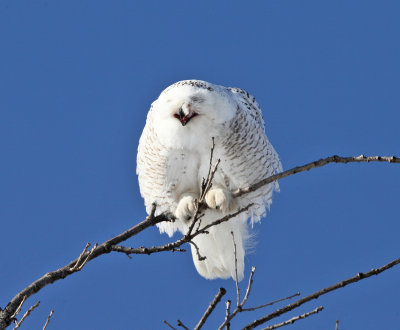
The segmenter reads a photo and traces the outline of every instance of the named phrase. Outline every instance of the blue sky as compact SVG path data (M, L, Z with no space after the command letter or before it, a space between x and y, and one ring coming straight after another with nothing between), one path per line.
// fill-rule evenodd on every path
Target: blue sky
M280 155L285 169L331 155L400 155L399 36L399 1L312 1L306 0L244 1L52 1L0 0L0 224L0 307L4 306L20 290L47 272L59 268L76 257L87 242L102 242L144 219L145 212L135 173L137 145L149 106L164 88L176 81L193 78L245 89L255 95L263 110L268 136ZM331 165L284 179L267 218L254 228L256 247L246 260L247 274L253 264L257 267L253 293L248 302L249 306L265 303L299 291L304 295L356 274L384 264L400 256L398 203L400 175L399 165L371 164ZM55 310L49 329L163 329L162 319L174 324L178 318L192 328L221 285L229 291L223 300L236 298L233 280L205 280L196 273L189 253L161 253L150 256L134 256L131 261L125 255L111 254L90 262L80 273L47 287L27 302L26 307L40 300L42 305L25 321L25 329L41 328L51 308ZM292 329L333 329L336 318L344 329L395 329L400 322L398 308L400 267L330 294L308 304L283 319L324 305L324 312L293 325ZM127 242L127 246L148 246L166 243L169 239L152 228ZM235 329L263 315L263 311L238 316ZM210 329L221 323L225 311L222 303L207 324Z

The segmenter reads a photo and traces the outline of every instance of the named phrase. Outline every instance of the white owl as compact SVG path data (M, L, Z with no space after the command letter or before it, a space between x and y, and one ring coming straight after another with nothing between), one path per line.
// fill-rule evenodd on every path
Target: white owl
M274 188L279 189L277 183L266 185L255 191L233 199L231 192L239 188L245 188L282 170L279 157L267 138L260 108L254 97L245 91L237 88L228 88L197 80L184 80L176 83L165 89L151 107L148 113L146 124L140 139L137 158L137 171L141 194L144 199L147 212L151 212L153 202L157 204L156 215L166 212L173 214L177 219L173 222L163 222L158 225L160 232L164 232L171 236L178 230L183 234L187 232L195 207L195 200L199 198L202 178L207 176L210 160L210 148L213 137L215 142L214 159L220 159L220 163L205 201L209 207L200 221L202 227L251 203L255 203L248 211L209 229L209 233L198 235L193 241L197 245L201 256L205 256L206 260L199 260L193 245L192 252L194 263L199 274L208 279L235 277L235 266L234 243L230 232L234 232L237 254L237 271L239 280L243 278L245 249L248 238L248 218L252 224L265 215L266 208L270 206Z

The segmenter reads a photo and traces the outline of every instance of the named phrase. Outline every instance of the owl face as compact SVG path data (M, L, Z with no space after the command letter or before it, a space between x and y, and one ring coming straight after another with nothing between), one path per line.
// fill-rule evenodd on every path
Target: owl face
M199 103L196 96L192 97L191 97L189 101L183 103L179 110L173 114L173 117L179 120L183 127L184 126L191 120L191 119L195 117L199 114L196 110L201 106L195 103Z
M204 144L209 147L211 136L215 136L220 133L222 125L234 117L236 109L236 104L232 101L232 97L228 97L228 91L224 87L198 81L183 81L169 87L163 91L157 100L153 103L151 113L149 113L156 129L156 132L163 141L171 147L182 148L187 148L198 147L204 139Z
M164 120L175 119L174 122L182 126L186 126L191 122L199 121L205 118L217 124L219 124L233 117L235 113L235 108L232 104L231 98L226 97L227 91L219 86L207 84L213 86L206 88L188 84L183 84L187 81L183 81L167 88L153 104L155 116ZM196 82L200 85L201 81L188 81L191 82Z

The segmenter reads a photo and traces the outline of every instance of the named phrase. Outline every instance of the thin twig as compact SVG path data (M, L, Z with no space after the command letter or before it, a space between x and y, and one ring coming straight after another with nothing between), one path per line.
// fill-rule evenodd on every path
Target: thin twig
M208 173L206 179L203 178L202 183L202 194L200 195L205 195L205 193L206 187L210 180L211 168L212 168L213 154L215 146L215 142L214 137L211 137L212 141L210 151L210 157Z
M187 328L178 318L177 323L177 325L185 329L185 330L189 330L188 326Z
M300 299L290 304L252 322L244 327L245 330L253 329L258 326L289 311L294 309L311 300L316 299L320 296L343 287L349 284L354 283L374 275L377 275L391 268L400 263L400 257L379 268L371 270L365 273L359 273L352 277L315 292L310 295Z
M199 215L201 214L199 214L197 217L198 221L197 225L196 232L200 229L201 223L201 219L204 214Z
M199 203L201 204L204 200L204 198L211 187L212 183L212 180L217 169L219 163L219 159L217 162L214 167L214 171L212 171L211 172L214 153L215 144L214 137L211 138L210 160L210 165L209 163L208 168L207 178L202 180L201 185L201 191ZM214 174L211 173L214 172Z
M18 315L23 305L27 298L27 296L24 296L16 311L14 313L10 318L13 319Z
M251 203L245 207L241 208L235 212L227 215L207 225L200 229L195 233L191 235L191 238L203 233L208 233L207 230L212 227L224 222L228 221L232 218L233 218L242 213L246 211L252 206L253 206L253 203Z
M255 267L252 267L251 273L249 277L249 280L245 296L242 301L241 303L240 300L240 294L238 284L236 285L238 302L236 307L232 313L231 315L229 312L231 302L229 300L229 306L227 301L226 312L226 313L224 322L220 325L218 329L221 330L225 327L229 329L230 323L230 322L238 313L242 312L244 306L248 299L253 281L254 271L255 273ZM233 232L232 234L232 235L234 239Z
M163 320L163 323L167 325L169 327L174 330L178 330L170 324L165 320Z
M197 236L203 234L208 234L208 229L221 223L226 222L238 215L246 211L254 204L250 204L245 207L240 209L233 213L225 216L197 230L191 234L187 234L183 237L177 241L160 246L145 248L146 247L137 248L121 247L112 245L108 247L109 251L113 251L120 252L127 254L149 254L165 251L179 251L179 247L186 243L190 242Z
M188 242L193 245L195 248L198 260L201 261L205 260L206 258L205 256L201 256L199 249L199 248L195 242L191 241Z
M215 150L215 144L214 137L212 137L212 141L210 153L209 169L208 170L207 178L202 180L201 191L200 198L197 205L201 205L204 201L206 195L210 189L211 188L213 179L216 172L218 168L220 161L220 159L218 159L214 166L213 170L212 168L213 158L214 148Z
M217 305L220 301L222 297L226 294L226 289L221 287L211 303L209 305L207 309L202 317L194 329L196 330L200 330Z
M195 233L199 233L199 229L201 224L201 218L205 215L201 213L201 209L203 209L204 205L199 203L201 202L200 201L196 199L195 202L195 210L192 223L190 225L188 230L184 236L183 239L187 238L187 242L191 242L191 239L188 238L191 236L196 223L198 224ZM200 254L197 245L193 245L196 246L196 250L200 261L205 259L200 259ZM207 234L209 233L207 232L203 232Z
M74 272L77 271L81 262L81 261L87 250L91 245L88 241L86 244L86 245L81 253L78 258L76 262L73 267L70 268L70 271Z
M400 158L393 156L389 157L375 156L365 157L367 156L362 155L355 157L343 157L336 155L329 157L300 166L296 167L280 173L271 176L251 186L235 190L232 194L233 197L237 197L242 195L256 190L265 185L270 183L300 172L308 171L311 169L319 167L324 166L330 163L343 163L345 164L355 162L379 162L400 163Z
M41 301L37 301L37 303L29 308L25 313L19 322L16 322L16 326L12 329L14 330L20 327L23 321L29 316L31 312L39 306L40 302Z
M273 325L264 328L261 330L271 330L284 326L291 324L301 319L303 319L315 314L323 310L323 307L321 306L312 311L296 316L286 321Z
M85 259L76 269L76 271L80 271L86 264L90 258L93 254L98 245L98 243L95 243L94 245L87 255ZM77 264L78 266L78 263Z
M250 294L251 289L253 281L253 278L256 268L254 265L251 270L251 273L249 277L249 280L245 295L242 302L241 301L241 306L243 306L245 305ZM240 310L243 311L243 310L244 309Z
M51 318L54 312L54 310L51 310L49 316L47 318L45 325L44 325L42 330L45 330L50 321Z
M255 311L255 310L270 306L282 301L291 299L297 296L300 296L300 292L298 292L290 296L280 299L276 300L266 304L258 306L251 308L244 308L243 307L242 312L247 311Z
M199 203L203 203L205 197L210 189L211 189L212 185L212 181L220 163L220 159L218 159L215 164L213 169L210 175L209 181L208 179L206 182L206 186L200 198Z
M225 322L226 324L225 329L228 330L230 329L230 323L228 317L229 319L230 312L230 308L231 302L232 301L228 300L226 302L226 307Z
M189 227L189 228L185 236L191 235L195 225L199 219L200 209L199 201L196 200L195 203L195 211L193 216L193 220Z

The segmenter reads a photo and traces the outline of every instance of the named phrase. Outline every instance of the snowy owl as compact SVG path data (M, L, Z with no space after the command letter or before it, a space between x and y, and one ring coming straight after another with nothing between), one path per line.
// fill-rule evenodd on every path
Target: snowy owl
M264 216L271 203L273 189L279 190L277 182L269 184L253 192L234 198L232 192L237 189L247 187L282 170L279 157L265 134L264 122L260 108L254 97L242 89L225 87L198 80L184 80L167 87L152 104L147 116L146 124L140 139L137 157L137 171L141 193L148 213L152 211L152 203L157 203L156 215L166 212L175 216L175 221L158 223L159 232L172 236L177 230L184 234L188 231L195 208L195 202L200 196L202 178L207 176L210 160L210 148L213 137L215 142L214 159L220 159L220 163L205 199L208 208L201 219L201 228L253 202L251 208L226 222L210 228L208 234L201 234L193 239L204 261L198 257L195 247L191 243L193 260L198 273L207 279L236 277L235 264L234 241L236 245L237 268L238 280L243 278L246 243L249 237L248 230L248 220L252 224Z

